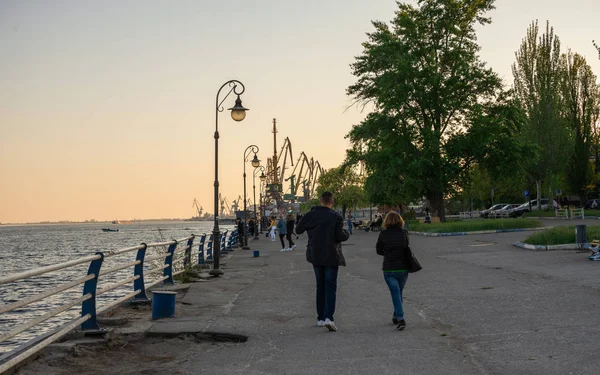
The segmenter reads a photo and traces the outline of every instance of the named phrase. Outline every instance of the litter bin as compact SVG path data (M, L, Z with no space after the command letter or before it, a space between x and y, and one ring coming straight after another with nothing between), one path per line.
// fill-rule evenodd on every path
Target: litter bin
M170 317L174 317L175 311L176 297L177 293L170 291L152 291L152 318L153 320Z
M583 244L587 242L586 229L586 225L576 225L576 231L575 229L576 239L576 243L579 244Z

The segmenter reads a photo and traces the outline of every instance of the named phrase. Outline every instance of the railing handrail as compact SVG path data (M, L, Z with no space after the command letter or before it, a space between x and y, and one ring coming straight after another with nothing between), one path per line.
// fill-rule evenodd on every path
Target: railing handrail
M0 285L35 276L58 270L99 259L101 257L98 255L92 255L81 258L65 262L59 263L30 270L10 275L4 277L0 277Z
M57 340L79 325L84 330L95 330L99 329L96 319L97 314L104 312L128 300L138 302L149 302L145 291L161 282L165 285L173 284L173 276L181 273L194 264L192 257L195 238L199 238L198 264L203 264L204 252L208 255L213 243L212 234L196 236L192 234L184 238L148 244L143 243L139 245L110 251L102 252L76 259L0 277L0 285L25 279L89 262L89 267L86 276L56 286L12 303L0 305L0 313L8 312L68 290L83 284L83 295L75 299L71 299L47 312L26 322L21 322L0 336L0 342L18 335L42 322L68 310L81 303L82 307L81 317L68 322L39 342L33 343L15 356L0 365L0 373L12 367L49 344ZM133 282L134 291L99 307L96 306L96 297L124 286ZM111 284L98 287L98 277L134 266L133 276L117 280ZM124 263L102 270L101 266L105 259L137 250L137 259ZM230 231L224 230L221 235L223 241L221 247L226 249L232 243L231 239L237 237L236 230ZM170 247L166 253L145 258L147 248L166 246ZM164 258L164 264L144 269L144 261L158 260ZM163 271L163 275L145 285L145 276ZM230 241L226 247L225 242L228 232Z

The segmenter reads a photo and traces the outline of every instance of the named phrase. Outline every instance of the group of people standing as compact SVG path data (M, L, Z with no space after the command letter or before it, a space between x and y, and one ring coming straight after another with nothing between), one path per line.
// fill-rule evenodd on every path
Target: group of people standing
M326 327L331 331L337 331L337 327L334 321L334 316L336 304L337 282L338 268L347 265L342 250L342 242L346 241L350 235L349 230L344 229L344 218L332 209L335 201L331 192L324 192L320 198L321 205L312 208L296 225L296 234L308 233L308 242L306 254L307 261L312 264L316 279L316 294L317 326ZM404 228L404 221L398 213L393 211L388 213L382 223L385 229L380 233L375 246L376 253L384 257L382 266L383 276L391 295L393 307L392 321L398 330L404 330L406 326L403 307L403 290L408 278L408 251L409 242L408 233Z
M292 236L296 236L297 239L298 237L295 231L295 227L296 221L292 213L290 211L284 220L283 214L279 214L277 221L274 216L271 218L270 229L270 233L271 241L276 241L276 233L279 233L279 238L281 242L282 247L281 252L294 250L296 246L293 241ZM286 238L288 242L289 246L287 248L285 244L284 238Z

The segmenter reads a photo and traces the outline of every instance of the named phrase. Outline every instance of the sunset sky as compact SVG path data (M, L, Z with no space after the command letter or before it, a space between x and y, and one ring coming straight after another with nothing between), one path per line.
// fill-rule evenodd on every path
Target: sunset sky
M280 145L284 137L290 137L296 159L302 150L328 168L336 166L343 160L348 144L343 136L365 116L355 108L344 111L350 102L344 90L355 81L348 66L361 51L366 32L372 31L371 20L392 20L397 4L392 0L297 0L88 1L0 0L0 219L1 223L93 219L99 220L192 217L192 201L196 197L206 211L212 212L214 168L214 101L218 88L229 79L238 79L247 85L242 104L251 109L242 123L234 123L227 112L220 115L220 180L222 193L232 201L243 192L243 150L252 143L260 147L259 158L265 161L272 153L272 118L278 118ZM532 20L539 19L542 28L548 18L564 46L584 55L596 74L600 76L600 61L591 40L600 41L599 0L497 0L492 24L480 29L481 56L511 85L514 55ZM234 97L223 103L227 108L233 104ZM248 178L248 192L252 193L252 178Z

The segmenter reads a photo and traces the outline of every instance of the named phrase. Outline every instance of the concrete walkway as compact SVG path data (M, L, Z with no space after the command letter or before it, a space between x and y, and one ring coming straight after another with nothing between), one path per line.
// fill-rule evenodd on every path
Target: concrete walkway
M224 267L225 277L193 284L178 306L178 317L154 322L148 320L129 328L130 333L142 327L149 337L125 340L101 350L88 350L83 356L48 354L22 370L24 374L71 374L84 369L89 373L111 373L244 374L550 374L598 374L600 358L595 355L600 341L600 262L589 262L586 254L573 251L534 252L513 247L511 243L528 237L528 233L489 234L447 238L411 237L411 245L425 269L410 276L405 291L406 331L396 331L391 322L392 303L381 272L381 257L375 254L376 233L357 232L343 245L348 267L340 268L336 317L339 332L316 327L314 273L305 258L306 237L300 237L298 249L292 252L279 252L279 245L264 238L251 242L251 248L261 250L260 258L252 258L252 251L236 250ZM248 336L245 343L222 342L223 334Z

